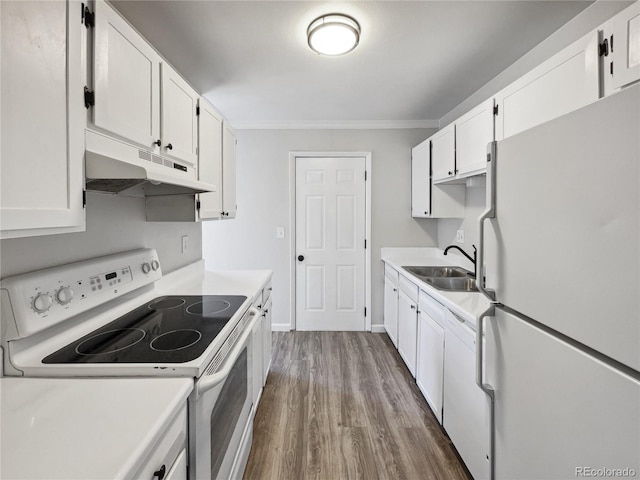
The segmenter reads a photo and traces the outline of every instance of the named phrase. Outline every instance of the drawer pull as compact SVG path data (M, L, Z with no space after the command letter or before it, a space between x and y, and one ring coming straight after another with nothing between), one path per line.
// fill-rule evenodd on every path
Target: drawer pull
M154 479L156 477L158 477L158 480L163 480L166 474L166 466L164 465L162 465L159 470L155 471L153 475Z

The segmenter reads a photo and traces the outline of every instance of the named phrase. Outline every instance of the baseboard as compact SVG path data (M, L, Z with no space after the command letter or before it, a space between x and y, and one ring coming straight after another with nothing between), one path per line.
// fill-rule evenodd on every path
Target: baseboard
M374 333L386 333L386 331L384 325L380 324L376 325L372 325L371 332Z
M272 324L272 331L291 331L291 325L289 324Z

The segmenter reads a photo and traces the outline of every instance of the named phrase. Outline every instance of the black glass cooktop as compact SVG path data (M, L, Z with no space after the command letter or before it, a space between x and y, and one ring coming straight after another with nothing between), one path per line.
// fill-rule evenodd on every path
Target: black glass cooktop
M242 296L208 296L168 296L156 298L95 331L75 341L43 359L44 364L78 363L184 363L198 358L207 348L248 297Z

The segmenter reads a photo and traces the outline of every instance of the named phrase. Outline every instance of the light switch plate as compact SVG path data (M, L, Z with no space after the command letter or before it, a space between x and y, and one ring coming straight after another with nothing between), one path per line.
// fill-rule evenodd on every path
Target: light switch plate
M456 237L456 242L460 243L464 243L464 230L457 230Z
M188 235L185 235L181 237L181 251L183 254L187 252L188 250Z
M280 239L284 239L285 237L285 231L284 227L277 227L276 230L276 238Z

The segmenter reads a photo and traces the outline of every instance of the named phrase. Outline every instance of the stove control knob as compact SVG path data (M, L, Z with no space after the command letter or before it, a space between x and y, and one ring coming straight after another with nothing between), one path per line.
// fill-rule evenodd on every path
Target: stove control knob
M52 306L53 302L53 298L47 293L40 293L34 298L32 302L32 306L35 311L39 313L43 313L47 311Z
M157 271L159 269L160 265L158 261L154 259L151 263L151 267L153 271Z
M151 269L151 265L147 262L144 262L142 265L142 270L144 274L148 274L149 273Z
M74 295L74 294L73 290L69 287L61 287L56 294L56 298L58 302L62 305L66 305L67 304L73 299Z

